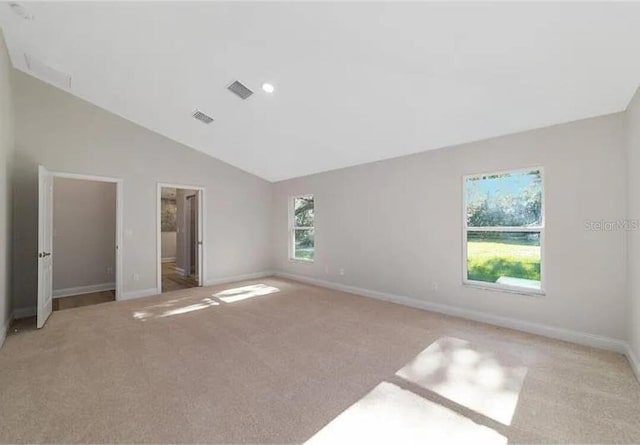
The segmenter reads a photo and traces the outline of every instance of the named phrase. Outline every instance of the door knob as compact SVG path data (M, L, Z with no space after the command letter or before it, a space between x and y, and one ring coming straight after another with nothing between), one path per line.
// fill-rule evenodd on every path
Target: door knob
M44 258L51 255L51 253L49 252L43 252L39 254L39 258Z

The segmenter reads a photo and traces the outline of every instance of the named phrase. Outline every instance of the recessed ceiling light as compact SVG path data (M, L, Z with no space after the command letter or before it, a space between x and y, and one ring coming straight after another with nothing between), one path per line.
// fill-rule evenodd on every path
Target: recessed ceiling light
M33 14L32 14L22 5L18 3L12 2L9 5L12 11L19 16L26 20L33 20L34 18Z
M272 84L268 83L263 83L262 85L262 89L267 93L272 93L275 91L275 87Z

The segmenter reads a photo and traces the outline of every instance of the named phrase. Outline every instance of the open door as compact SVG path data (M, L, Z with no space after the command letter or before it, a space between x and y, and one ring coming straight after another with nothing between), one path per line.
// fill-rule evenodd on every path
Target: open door
M185 230L188 248L188 253L185 258L186 274L194 277L199 286L203 286L202 273L202 243L201 218L200 212L201 207L200 203L202 198L202 191L198 190L194 195L187 196L185 201L186 205L185 214L186 219Z
M52 312L52 282L53 278L52 257L53 208L53 175L45 168L39 165L39 198L38 221L38 296L37 319L37 328L42 328Z
M203 230L202 226L203 216L202 212L203 210L202 202L203 198L203 191L198 189L195 205L195 219L194 217L195 224L196 244L196 277L199 286L204 286L203 277Z

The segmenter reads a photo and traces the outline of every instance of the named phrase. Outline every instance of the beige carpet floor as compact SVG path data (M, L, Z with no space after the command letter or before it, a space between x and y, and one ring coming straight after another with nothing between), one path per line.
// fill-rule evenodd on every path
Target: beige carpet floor
M8 337L0 353L0 442L23 443L336 443L640 443L640 387L623 356L339 292L272 278L256 281L178 291L144 299L83 307L53 313L44 330L22 330Z

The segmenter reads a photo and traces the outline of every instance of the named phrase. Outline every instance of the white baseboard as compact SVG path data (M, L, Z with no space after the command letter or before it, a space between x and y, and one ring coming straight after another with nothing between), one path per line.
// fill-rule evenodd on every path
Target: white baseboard
M157 295L161 293L158 289L154 287L155 288L150 288L141 290L125 292L123 292L118 296L117 300L120 301L130 300L140 298Z
M498 316L483 312L421 300L409 297L390 294L307 277L283 272L275 272L277 276L332 289L364 296L421 309L481 322L543 336L625 354L627 350L627 345L625 341L608 337L576 331L510 318Z
M176 261L176 257L165 257L167 258L162 258L161 261L163 263L175 262Z
M37 306L32 306L34 307L18 308L14 309L12 315L12 320L30 317L38 315L37 314Z
M111 290L115 290L116 286L115 281L110 283L105 283L94 285L83 286L68 288L63 289L53 290L53 298L61 298L69 296L73 296Z
M175 269L177 273L183 276L186 276L185 270L181 268L176 267Z
M274 275L272 271L263 271L263 272L227 277L212 279L204 281L204 286L209 286L253 279L261 278ZM158 295L162 293L158 288L150 288L137 291L124 292L117 300L122 301Z
M631 345L627 344L625 354L634 373L639 383L640 381L640 361L634 352Z
M263 271L259 272L220 278L209 279L205 281L204 286L211 286L215 285L248 280L264 278L270 276L274 275L274 271Z
M262 278L275 275L272 271L262 271L262 272L226 277L211 279L205 281L203 286L209 286L234 282ZM136 291L124 292L119 296L118 300L122 301L162 294L160 290L156 288L150 288Z

